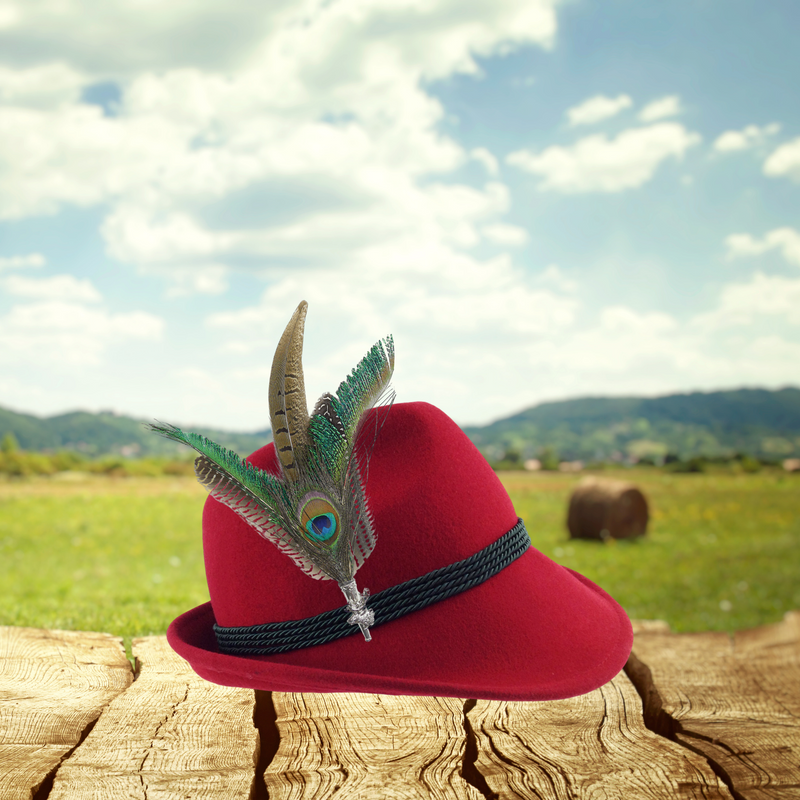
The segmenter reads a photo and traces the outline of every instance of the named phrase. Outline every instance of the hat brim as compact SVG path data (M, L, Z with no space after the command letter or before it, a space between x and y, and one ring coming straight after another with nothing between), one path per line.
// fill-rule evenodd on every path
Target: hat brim
M374 628L372 642L365 642L360 633L329 643L273 656L233 656L219 652L213 628L215 618L210 601L187 612L173 621L167 635L170 644L202 678L221 685L276 691L313 692L357 692L526 701L558 699L583 694L608 682L624 667L633 642L631 623L622 608L603 590L578 573L560 566L532 547L525 554L487 581L458 595Z

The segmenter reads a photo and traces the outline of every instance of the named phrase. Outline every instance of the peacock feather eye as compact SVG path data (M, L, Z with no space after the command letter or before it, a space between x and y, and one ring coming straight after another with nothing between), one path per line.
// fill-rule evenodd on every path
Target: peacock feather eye
M298 515L303 536L313 543L332 545L338 537L341 523L339 513L326 496L318 492L309 492L300 502Z

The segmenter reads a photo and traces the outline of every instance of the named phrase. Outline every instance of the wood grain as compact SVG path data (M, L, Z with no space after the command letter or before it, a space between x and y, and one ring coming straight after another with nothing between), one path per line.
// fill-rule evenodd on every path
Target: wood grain
M640 698L623 672L599 690L570 699L542 702L514 702L478 701L467 715L477 743L477 769L485 778L489 788L500 797L540 798L548 800L612 800L686 798L730 799L731 795L702 757L647 730L643 722Z
M29 799L80 740L84 732L100 715L104 707L129 685L133 676L121 639L106 634L34 629L18 627L0 627L0 796L4 800Z
M275 706L280 742L278 752L264 774L270 800L320 800L334 796L351 800L386 800L439 799L480 800L483 796L460 776L464 752L463 701L449 698L415 697L348 693L338 694L302 694L274 692L272 696Z
M735 796L752 800L800 798L800 612L790 612L782 623L739 633L731 637L724 633L674 634L637 634L628 670L645 700L645 714L648 724L707 757L731 787Z
M75 800L133 798L167 800L181 798L249 798L253 786L258 749L258 736L253 724L254 694L251 690L222 687L207 682L195 674L184 660L173 652L163 637L148 637L133 640L133 651L137 661L137 677L133 685L107 708L88 737L58 771L48 800Z

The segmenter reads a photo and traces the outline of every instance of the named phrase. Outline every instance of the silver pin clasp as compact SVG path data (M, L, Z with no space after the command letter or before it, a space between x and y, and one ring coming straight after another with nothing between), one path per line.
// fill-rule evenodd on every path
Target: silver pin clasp
M359 592L354 578L346 583L339 585L347 600L348 609L352 612L348 618L349 625L358 625L366 641L371 641L371 635L369 627L374 624L374 613L371 609L367 608L366 603L369 596L369 589L364 589L363 593Z

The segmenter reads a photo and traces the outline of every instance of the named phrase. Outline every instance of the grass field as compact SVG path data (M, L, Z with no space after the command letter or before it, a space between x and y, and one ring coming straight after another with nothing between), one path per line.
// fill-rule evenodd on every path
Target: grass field
M537 548L551 558L586 575L611 593L635 619L666 619L675 630L733 630L778 621L786 610L800 608L800 476L774 472L745 475L719 474L665 474L657 470L639 469L613 475L634 481L650 499L651 523L645 539L603 543L568 540L564 523L569 495L579 477L555 473L502 473L502 478ZM116 478L71 475L0 483L0 624L9 625L105 631L124 637L163 633L173 617L208 599L202 559L201 514L205 492L192 478Z

